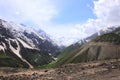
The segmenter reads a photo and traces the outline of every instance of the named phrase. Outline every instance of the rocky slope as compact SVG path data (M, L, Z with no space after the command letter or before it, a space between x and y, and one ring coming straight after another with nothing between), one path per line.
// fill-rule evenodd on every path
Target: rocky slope
M58 46L54 43L47 37L43 36L43 32L39 33L32 29L18 24L16 24L12 22L8 22L0 19L0 66L4 66L19 67L17 66L22 67L28 67L33 68L31 67L36 66L50 63L53 59L51 55L52 54L53 54L59 50Z

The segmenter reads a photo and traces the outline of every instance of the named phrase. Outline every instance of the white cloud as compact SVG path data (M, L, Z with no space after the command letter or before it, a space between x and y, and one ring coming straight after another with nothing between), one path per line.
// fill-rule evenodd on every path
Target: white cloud
M94 8L94 12L98 18L99 20L100 18L102 23L103 22L107 24L108 25L120 25L120 0L97 0L99 1L95 1L94 4L95 5Z
M52 2L53 1L47 0L1 0L0 3L0 15L5 18L6 18L11 21L20 22L30 21L36 24L40 24L39 25L50 21L54 16L55 15L57 14L57 11L55 7Z

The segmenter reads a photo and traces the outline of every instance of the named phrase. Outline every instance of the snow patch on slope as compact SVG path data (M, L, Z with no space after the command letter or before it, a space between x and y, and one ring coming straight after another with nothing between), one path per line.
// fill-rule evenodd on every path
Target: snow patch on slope
M37 33L38 32L34 30L34 29L26 27L24 27L25 31L30 34L33 33L41 39L44 40L47 39L41 35Z
M1 44L0 46L0 51L3 50L4 52L4 48Z
M21 44L26 48L33 49L32 47L27 44L22 40L18 38L17 37L18 42L19 40Z
M30 68L34 68L33 67L28 61L23 58L22 57L20 54L20 46L17 40L11 39L9 39L8 43L9 41L9 46L12 51L24 62L28 64ZM18 47L17 48L16 50L10 43L10 40L15 41L16 42ZM21 39L21 41L26 47L26 44L23 43ZM20 40L20 39L19 38L19 40ZM30 48L31 47L29 47L29 48ZM28 46L27 46L27 47L28 47Z
M16 50L11 44L9 40L9 46L12 51L19 57L22 58L22 57L19 52L20 52L20 47L19 43L15 40L14 41L18 44L16 45L18 46Z
M2 45L0 45L0 52L2 49L5 53L6 46L2 41Z

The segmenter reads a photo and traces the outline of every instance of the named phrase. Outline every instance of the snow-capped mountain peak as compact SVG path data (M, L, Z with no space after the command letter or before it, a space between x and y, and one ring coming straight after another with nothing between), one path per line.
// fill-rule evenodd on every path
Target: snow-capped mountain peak
M96 37L100 36L104 34L109 33L114 31L118 28L120 28L119 26L113 26L111 27L106 27L102 29L88 37L80 40L79 39L78 43L81 44L89 42Z
M46 37L31 28L22 26L23 25L12 23L14 22L8 22L0 19L0 53L10 53L10 55L14 55L15 58L15 56L25 63L30 67L31 67L31 69L33 64L38 65L42 65L42 63L39 61L36 62L36 57L37 59L37 60L41 60L41 56L43 56L44 60L43 58L44 63L43 64L47 63L51 62L52 59L51 56L47 53L53 54L57 51L59 50L58 46L54 44L50 38L46 36ZM47 58L50 59L51 59L51 60L45 60L45 56L49 57ZM34 57L37 55L42 55L40 56ZM43 33L42 31L41 33ZM34 59L31 59L32 58Z

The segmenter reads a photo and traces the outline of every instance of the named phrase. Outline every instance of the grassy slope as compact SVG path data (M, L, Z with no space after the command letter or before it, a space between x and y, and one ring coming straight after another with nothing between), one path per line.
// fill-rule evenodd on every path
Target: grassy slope
M24 58L31 64L35 67L40 65L44 65L49 63L52 62L53 58L46 53L48 52L41 51L43 52L38 51L33 49L34 50L28 49L23 49L25 50L21 50L21 52L19 53L21 53L23 58Z
M99 42L112 42L116 44L120 44L120 36L118 34L112 33L107 33L109 34L105 34L101 36L94 39L94 41Z
M60 52L60 56L59 54L58 58L59 59L70 54L72 52L81 46L80 44L76 43L75 45L71 45Z
M22 62L18 59L13 57L14 56L8 53L6 53L0 52L0 67L28 67L26 64Z
M41 66L37 67L38 68L50 68L59 67L59 66L64 64L69 63L69 61L75 54L75 53L79 52L81 48L80 49L81 45L77 43L78 44L72 45L68 47L62 51L61 51L59 56L58 57L58 61L53 63Z
M11 57L5 54L1 54L3 55L0 55L0 59L4 59L9 58Z

